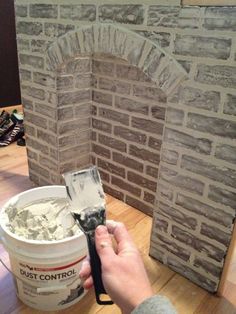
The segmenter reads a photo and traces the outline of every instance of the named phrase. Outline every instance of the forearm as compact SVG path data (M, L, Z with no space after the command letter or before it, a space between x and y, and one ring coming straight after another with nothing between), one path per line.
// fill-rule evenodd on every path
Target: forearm
M153 296L147 299L143 302L130 313L132 314L177 314L177 312L174 308L169 300L165 297L155 295L157 296Z

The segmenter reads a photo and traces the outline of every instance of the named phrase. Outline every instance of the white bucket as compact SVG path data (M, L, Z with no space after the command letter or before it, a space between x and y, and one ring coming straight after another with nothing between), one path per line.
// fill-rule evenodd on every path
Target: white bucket
M44 187L35 188L19 194L10 199L3 207L0 212L0 229L2 242L9 255L12 272L15 278L15 284L18 297L27 305L36 309L50 311L64 309L78 302L85 294L78 275L82 261L87 254L87 245L85 236L82 232L77 235L61 240L55 241L44 241L23 239L9 231L6 225L8 219L5 210L10 204L17 202L20 207L38 200L51 197L66 198L66 189L62 186L46 186Z

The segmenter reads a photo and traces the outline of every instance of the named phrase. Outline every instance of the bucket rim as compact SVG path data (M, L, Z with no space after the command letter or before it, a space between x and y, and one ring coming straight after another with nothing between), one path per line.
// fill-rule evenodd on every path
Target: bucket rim
M5 203L3 205L0 209L0 241L1 243L1 238L4 238L4 232L9 236L21 242L30 244L45 245L45 244L49 245L53 245L61 243L66 243L71 241L71 240L79 238L83 236L83 233L80 229L80 233L63 239L57 240L39 240L27 239L17 235L12 232L8 229L4 223L4 219L2 219L4 214L5 209L16 200L23 195L31 192L32 191L38 190L55 189L55 188L60 189L64 191L66 191L66 187L62 185L46 185L48 186L37 187L26 190L17 194L12 197ZM62 194L61 199L63 196Z

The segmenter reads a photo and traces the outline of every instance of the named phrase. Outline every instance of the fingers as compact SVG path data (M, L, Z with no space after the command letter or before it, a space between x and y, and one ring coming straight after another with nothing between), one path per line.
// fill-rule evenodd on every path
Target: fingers
M109 261L110 259L114 257L115 253L113 248L112 245L112 241L110 235L106 226L100 225L96 228L95 235L96 249L99 256L101 260L101 263Z
M89 258L86 258L82 263L81 268L79 273L79 277L82 279L86 279L90 276L91 272L91 268L89 260Z
M133 250L137 251L136 247L126 228L124 224L120 222L116 222L111 220L107 220L106 224L109 232L114 235L115 240L117 241L118 249L118 253L121 252L129 251Z

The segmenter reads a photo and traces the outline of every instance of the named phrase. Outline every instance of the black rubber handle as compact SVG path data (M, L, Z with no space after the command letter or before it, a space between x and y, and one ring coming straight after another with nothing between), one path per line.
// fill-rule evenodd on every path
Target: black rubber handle
M113 304L113 300L104 300L100 299L101 295L107 295L106 291L103 284L101 276L101 262L96 250L94 234L88 233L86 233L87 240L90 258L91 271L93 279L94 286L96 298L97 303L101 305L109 305Z

